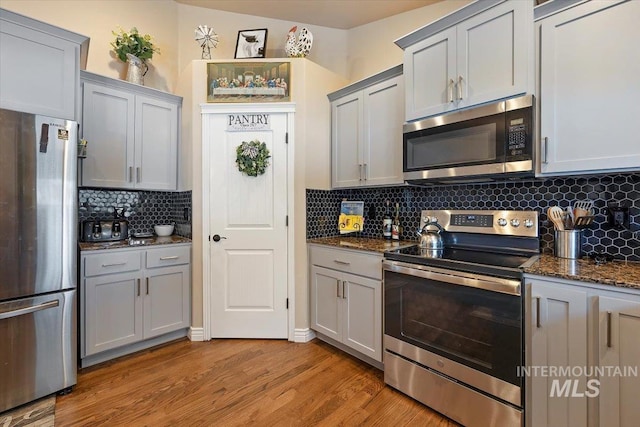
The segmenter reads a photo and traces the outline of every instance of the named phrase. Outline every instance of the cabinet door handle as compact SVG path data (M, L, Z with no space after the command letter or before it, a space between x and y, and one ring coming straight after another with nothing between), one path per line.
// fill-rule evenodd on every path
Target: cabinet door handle
M357 165L359 166L359 181L362 181L362 173L363 165L361 164Z
M539 297L535 297L536 301L536 326L537 328L541 328L541 321L540 317L541 311L540 307L541 305L541 298Z
M149 279L147 276L146 281L146 295L149 295Z
M140 167L136 167L136 182L139 183L141 182L141 169Z
M612 313L611 311L607 311L606 316L607 314L607 330L606 343L608 348L612 348Z
M367 163L364 163L363 167L364 171L364 179L366 182L367 178Z
M334 262L342 265L350 265L350 262L347 262L335 259Z
M346 293L345 291L346 281L342 281L342 298L345 299L346 299Z
M177 259L180 257L178 256L164 256L166 257L161 257L158 259L163 260L170 260Z
M452 103L454 102L453 89L455 85L455 83L453 79L451 79L449 80L448 89L448 94L449 102Z
M463 82L462 76L459 76L458 79L457 90L458 88L458 100L462 100L463 99L462 90L462 80Z
M543 140L542 148L543 148L542 158L542 162L543 164L547 164L548 162L547 156L548 150L548 137L544 137Z
M102 267L107 267L118 266L125 265L128 263L126 262L119 262L121 263L116 263L102 264Z
M141 282L139 277L137 280L137 296L140 296Z
M128 181L128 182L132 182L133 178L133 167L130 166L129 168Z
M336 290L337 298L341 298L340 291L340 282L342 281L338 280L336 282Z

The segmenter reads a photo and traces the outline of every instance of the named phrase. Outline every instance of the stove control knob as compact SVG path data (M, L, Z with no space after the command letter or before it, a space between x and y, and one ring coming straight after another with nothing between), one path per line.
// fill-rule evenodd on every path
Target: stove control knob
M503 227L507 225L507 220L504 218L499 218L497 222L499 226Z
M530 219L526 219L524 222L524 226L527 228L529 228L533 227L534 224L532 220Z
M511 222L510 222L513 227L519 227L520 223L520 220L516 218L511 219Z

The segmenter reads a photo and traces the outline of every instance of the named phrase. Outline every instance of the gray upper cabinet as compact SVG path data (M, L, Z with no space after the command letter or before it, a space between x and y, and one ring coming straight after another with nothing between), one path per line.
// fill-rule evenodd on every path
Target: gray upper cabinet
M406 122L471 106L530 92L533 88L533 2L511 0L503 1L492 0L473 3L396 41L399 46L404 49L404 72L406 85L405 106Z
M82 137L88 141L87 155L82 164L82 186L93 187L156 190L177 190L178 139L179 131L178 127L182 98L166 93L121 81L83 72L82 76L83 90Z
M639 1L591 1L577 4L541 19L536 24L539 62L540 144L539 176L628 171L640 169L640 143L636 126L640 112L638 100L638 77L640 73L640 57L638 53L640 5Z
M402 167L402 127L404 120L403 104L404 84L401 65L330 94L332 123L332 188L403 184Z
M0 8L0 107L7 109L71 120L77 120L77 110L80 69L86 65L86 58L89 42L88 38Z

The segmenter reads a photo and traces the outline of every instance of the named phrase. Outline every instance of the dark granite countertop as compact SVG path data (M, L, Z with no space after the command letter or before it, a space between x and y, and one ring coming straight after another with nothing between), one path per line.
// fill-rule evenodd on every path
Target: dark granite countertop
M604 285L640 290L640 262L614 261L599 265L589 258L584 258L575 260L559 258L549 255L543 254L534 262L524 269L525 274L530 274ZM416 245L416 241L390 241L382 239L340 236L322 238L308 239L307 243L350 249L381 253L398 248Z
M323 245L342 248L345 249L352 249L372 252L383 253L387 251L415 245L418 242L405 240L403 241L359 237L343 236L334 236L336 237L331 237L308 239L306 243Z
M553 277L590 283L613 286L623 288L631 288L640 290L640 263L636 262L614 261L599 265L589 258L575 259L567 259L559 258L549 255L541 255L538 260L524 270L526 274L530 274Z
M114 249L133 248L162 245L185 243L191 243L191 239L181 236L173 235L166 237L134 238L113 242L80 242L79 247L81 251L87 251L109 249Z

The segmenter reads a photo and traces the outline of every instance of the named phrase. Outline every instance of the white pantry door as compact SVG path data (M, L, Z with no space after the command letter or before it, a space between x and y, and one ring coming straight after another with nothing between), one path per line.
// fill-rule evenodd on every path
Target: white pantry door
M209 198L211 289L211 338L288 338L287 307L287 160L287 113L261 113L257 109L255 114L263 117L252 117L252 113L210 115L206 120L213 120L211 138L203 143L209 144L210 162L210 191ZM263 175L252 177L240 172L236 164L236 149L242 142L255 140L266 143L271 156L269 165ZM230 130L232 122L249 123L246 130ZM250 124L258 123L257 130Z

